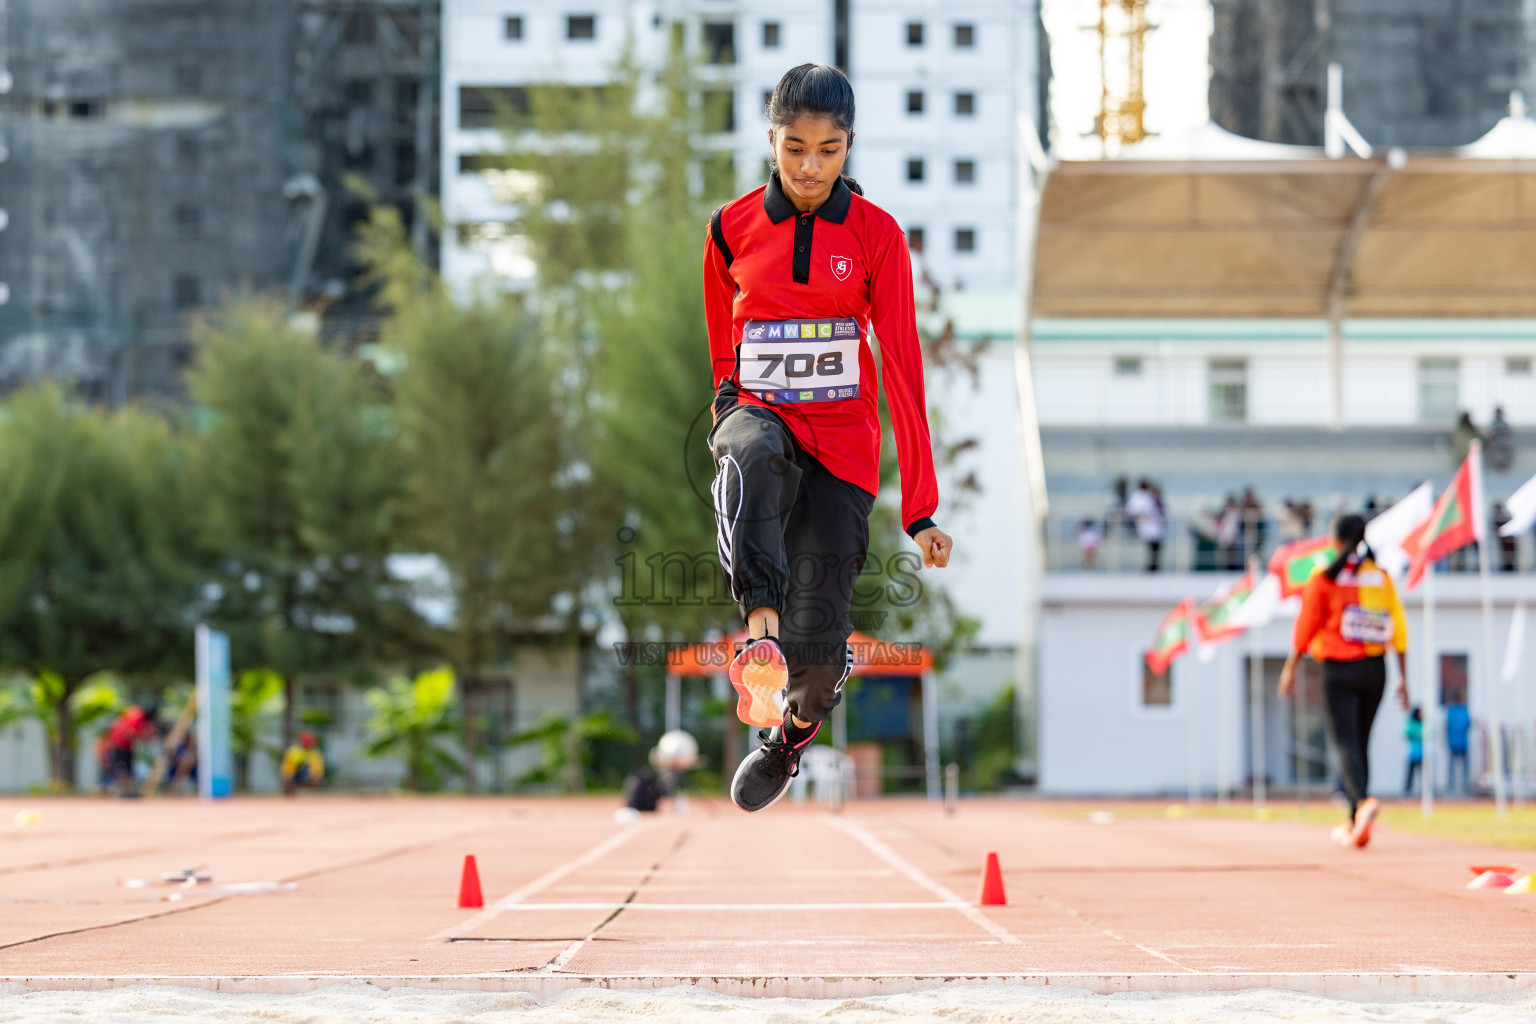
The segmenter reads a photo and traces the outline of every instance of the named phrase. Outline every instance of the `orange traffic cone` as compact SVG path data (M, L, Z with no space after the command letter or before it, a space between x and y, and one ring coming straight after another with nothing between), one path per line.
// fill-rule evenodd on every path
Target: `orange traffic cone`
M976 902L978 906L1001 906L1007 903L998 856L996 852L988 852L982 878L978 897Z
M484 906L482 892L476 862L474 855L465 855L463 866L458 901L458 908L479 908Z

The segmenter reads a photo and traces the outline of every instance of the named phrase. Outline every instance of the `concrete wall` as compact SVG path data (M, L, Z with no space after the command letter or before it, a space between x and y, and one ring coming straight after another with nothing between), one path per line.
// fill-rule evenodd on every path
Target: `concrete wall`
M1327 352L1319 323L1282 321L1174 323L1048 321L1035 326L1036 392L1043 426L1203 426L1212 424L1210 377L1212 360L1244 360L1247 365L1247 423L1256 426L1326 426L1328 417ZM1486 423L1500 405L1513 425L1536 426L1536 325L1492 322L1395 324L1376 320L1352 326L1344 359L1344 420L1350 426L1450 425L1451 418L1421 404L1421 361L1451 359L1457 361L1455 408L1471 412L1478 423ZM1126 373L1128 360L1136 360L1140 369Z
M1040 677L1040 790L1053 795L1183 796L1189 786L1191 757L1201 790L1214 794L1219 777L1238 785L1251 776L1245 660L1252 642L1246 636L1219 646L1211 664L1189 655L1174 663L1171 707L1142 706L1140 658L1164 615L1184 597L1204 598L1216 588L1212 575L1147 577L1057 574L1046 577ZM1474 721L1487 720L1491 704L1476 577L1437 576L1436 647L1441 652L1469 655L1470 706ZM1371 740L1372 791L1382 796L1401 792L1406 754L1402 714L1390 700L1396 672L1389 667L1389 687ZM1501 667L1512 607L1518 602L1536 602L1536 577L1494 578L1494 669ZM1505 722L1516 721L1522 691L1527 715L1536 714L1536 654L1527 653L1516 683L1499 689ZM1257 639L1261 657L1283 659L1288 649L1290 620L1260 629ZM1283 769L1288 735L1283 722L1269 723L1269 771L1278 776ZM1415 702L1422 701L1423 649L1410 647L1408 670ZM1406 598L1411 643L1422 641L1421 591ZM1283 712L1271 705L1270 718Z

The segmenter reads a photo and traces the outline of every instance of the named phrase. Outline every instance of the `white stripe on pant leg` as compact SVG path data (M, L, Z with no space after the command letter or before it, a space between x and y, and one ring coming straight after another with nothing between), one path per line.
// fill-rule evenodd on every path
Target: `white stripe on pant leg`
M834 690L834 694L840 693L851 674L851 671L854 665L854 654L850 644L845 644L845 668L842 675L835 685Z
M740 512L744 499L744 479L739 465L731 455L725 455L719 461L719 470L712 486L717 526L717 551L734 600L741 600L736 588L732 570L734 550L733 534L739 523ZM729 467L734 468L737 481L737 496L735 509L727 522L726 506L729 501Z

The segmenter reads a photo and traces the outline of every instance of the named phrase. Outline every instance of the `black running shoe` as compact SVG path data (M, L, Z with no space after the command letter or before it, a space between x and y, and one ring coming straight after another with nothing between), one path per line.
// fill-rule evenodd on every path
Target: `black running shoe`
M816 722L807 736L795 743L783 739L783 726L758 733L764 744L743 759L734 776L731 791L732 801L744 811L754 812L766 809L783 796L798 773L798 765L802 753L815 737L821 725Z

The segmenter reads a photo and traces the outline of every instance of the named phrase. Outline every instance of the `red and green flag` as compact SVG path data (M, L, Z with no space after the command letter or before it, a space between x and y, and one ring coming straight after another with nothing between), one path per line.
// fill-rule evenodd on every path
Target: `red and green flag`
M1324 537L1294 541L1281 546L1272 555L1267 568L1279 578L1282 601L1300 594L1312 576L1326 568L1338 554L1332 538Z
M1236 581L1223 586L1210 598L1196 607L1194 615L1194 628L1202 643L1208 644L1222 642L1243 632L1247 627L1239 621L1234 621L1235 614L1247 601L1257 585L1259 577L1250 571Z
M1482 464L1480 445L1474 442L1472 450L1434 506L1428 518L1405 537L1401 545L1411 558L1406 583L1409 589L1416 587L1429 567L1444 557L1465 546L1484 539L1486 516L1483 511Z
M1146 664L1154 674L1166 673L1171 663L1187 651L1194 612L1194 602L1186 599L1167 615L1159 626L1154 646L1145 655Z

